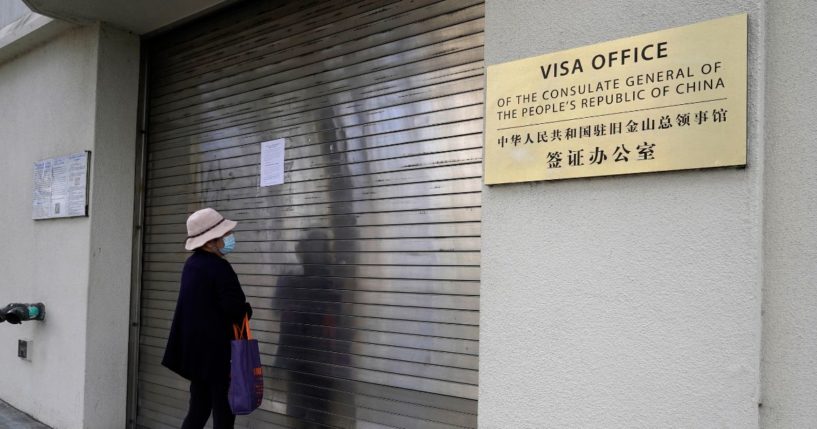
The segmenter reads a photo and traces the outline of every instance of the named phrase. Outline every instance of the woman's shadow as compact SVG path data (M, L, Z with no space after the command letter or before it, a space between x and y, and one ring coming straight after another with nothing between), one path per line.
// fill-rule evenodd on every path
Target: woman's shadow
M339 326L343 305L343 294L334 283L332 276L333 256L330 241L326 232L316 229L307 231L306 237L297 243L295 252L300 265L292 273L280 276L271 308L280 310L280 333L278 349L273 366L283 369L286 391L286 415L297 419L298 428L306 428L330 426L339 427L354 427L354 394L349 392L350 358L350 330Z

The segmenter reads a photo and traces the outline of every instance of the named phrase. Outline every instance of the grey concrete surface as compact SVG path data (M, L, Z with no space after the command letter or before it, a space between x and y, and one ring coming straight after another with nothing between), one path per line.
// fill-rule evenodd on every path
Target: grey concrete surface
M4 429L8 428L21 429L51 429L50 427L45 425L26 414L18 410L6 403L0 400L0 428Z

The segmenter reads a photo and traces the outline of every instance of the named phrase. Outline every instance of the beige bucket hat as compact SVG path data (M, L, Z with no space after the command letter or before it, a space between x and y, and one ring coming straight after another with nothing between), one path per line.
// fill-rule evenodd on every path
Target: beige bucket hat
M206 208L197 211L190 215L187 220L187 227L188 237L185 244L186 250L193 250L202 246L209 241L223 236L235 228L237 222L229 220L225 218L215 210L211 208Z

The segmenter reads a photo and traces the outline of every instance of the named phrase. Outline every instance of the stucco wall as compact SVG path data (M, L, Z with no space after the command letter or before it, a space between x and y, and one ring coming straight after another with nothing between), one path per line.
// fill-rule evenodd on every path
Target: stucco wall
M812 53L817 36L817 2L801 0L797 1L768 1L768 9L766 125L765 250L765 268L763 332L762 398L761 419L763 428L812 428L817 427L817 279L817 159L814 147L817 136L814 108L817 103L817 90L813 82L817 59Z
M123 427L126 420L128 344L130 306L134 192L139 74L139 39L134 35L102 25L98 27L98 61L96 87L96 105L92 191L90 217L91 223L89 269L86 355L85 400L85 415L84 428L105 428Z
M667 427L700 428L750 428L758 425L761 332L763 135L762 125L763 89L764 10L761 1L510 1L487 1L485 63L489 65L741 13L749 13L748 168L689 171L483 187L483 212L479 419L481 428L644 428Z
M26 5L20 0L4 0L0 2L0 28L1 28L13 22L30 11Z
M0 389L1 399L56 428L101 428L122 427L124 420L130 256L134 173L135 110L138 67L138 40L133 36L111 37L98 25L71 29L50 41L0 65L0 139L3 154L0 158L0 234L5 244L0 247L0 303L44 301L47 309L45 322L27 322L22 325L0 324L0 365L3 377ZM90 217L33 221L31 217L34 161L86 150L92 151ZM34 344L31 363L15 356L18 338L30 338Z
M94 28L73 29L47 44L0 66L0 138L3 154L0 158L0 180L4 185L0 191L0 234L6 244L0 247L0 264L4 279L0 283L0 299L1 303L41 301L46 304L46 321L13 326L6 323L0 324L0 360L4 381L0 385L0 398L56 428L81 428L82 414L83 403L85 349L90 240L90 222L88 218L32 221L33 163L38 160L93 149L96 39ZM32 362L23 361L16 356L17 338L28 338L34 341Z

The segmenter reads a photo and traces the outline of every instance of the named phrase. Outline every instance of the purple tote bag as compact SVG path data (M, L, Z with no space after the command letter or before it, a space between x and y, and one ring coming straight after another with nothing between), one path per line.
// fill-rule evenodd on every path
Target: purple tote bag
M233 414L240 415L249 414L261 405L263 394L263 375L261 366L259 349L257 340L251 338L248 319L246 314L240 330L237 325L233 326L235 337L231 342L231 374L228 399Z

